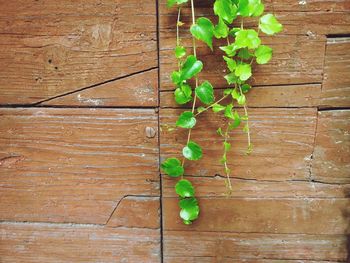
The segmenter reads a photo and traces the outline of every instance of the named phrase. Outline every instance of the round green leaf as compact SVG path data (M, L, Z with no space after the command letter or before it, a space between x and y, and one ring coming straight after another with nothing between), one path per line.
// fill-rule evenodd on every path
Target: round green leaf
M240 78L240 80L244 81L248 80L251 76L252 74L251 70L251 66L250 64L242 63L237 66L235 71L235 75Z
M237 10L236 6L232 4L231 0L216 0L214 4L214 11L215 15L219 16L219 18L224 20L229 24L231 24L236 17L237 15Z
M189 55L191 56L188 56L182 67L181 72L180 80L183 81L191 78L197 74L201 71L203 67L203 63L194 56L193 55Z
M245 84L241 86L242 91L243 93L247 93L251 88L252 87L248 84Z
M261 31L268 35L272 35L281 31L282 31L283 27L278 21L274 15L270 14L266 14L260 18L259 29L260 27Z
M189 160L194 160L192 161L198 160L202 158L202 148L196 143L192 141L188 141L190 142L183 148L183 156Z
M176 158L167 158L161 165L161 169L168 175L172 177L178 177L184 174L184 169L180 161Z
M179 201L179 205L181 209L180 213L180 217L183 219L185 224L190 224L191 222L192 221L197 219L199 215L200 210L199 208L197 199L193 197L189 198L186 198Z
M182 179L178 181L175 187L175 190L177 194L181 197L185 198L186 197L193 197L195 192L194 188L190 181L189 181L185 179Z
M213 103L215 99L214 95L214 91L213 87L210 82L206 81L199 86L195 89L196 96L200 99L200 101L204 103L205 104L211 104Z
M202 17L197 19L196 24L192 25L190 29L190 30L192 34L195 38L204 42L213 50L212 39L214 35L214 26L210 20L204 17Z
M186 51L185 47L181 46L176 46L175 50L175 54L176 58L179 58L177 59L184 57L186 55Z
M244 94L241 94L237 100L238 104L240 105L244 105L246 102L246 98Z
M194 127L196 123L196 119L194 115L191 111L185 111L187 112L183 112L179 117L176 123L176 126L183 128L185 128L190 129Z
M239 48L243 48L247 47L250 49L256 49L261 43L261 41L256 31L252 29L247 29L249 30L241 30L237 32L236 33L235 45Z
M271 60L272 56L272 48L269 47L264 45L262 45L258 47L255 52L256 60L258 64L265 64L269 62Z
M184 84L182 85L176 89L174 93L175 99L176 102L181 105L182 104L184 104L192 100L192 90L190 86L186 84Z

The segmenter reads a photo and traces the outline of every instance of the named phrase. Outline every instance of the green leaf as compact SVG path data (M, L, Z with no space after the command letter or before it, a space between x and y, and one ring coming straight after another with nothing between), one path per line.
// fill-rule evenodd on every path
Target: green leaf
M268 35L272 35L281 31L282 31L283 27L278 21L274 15L270 14L266 14L260 18L259 29L260 27L261 31Z
M206 109L207 108L202 107L198 107L197 110L198 113L204 112Z
M256 49L261 43L261 41L256 31L252 29L247 29L249 30L241 30L237 32L236 33L235 45L239 48L243 48L247 47L250 49Z
M227 66L230 71L230 72L234 72L234 71L236 67L236 61L228 57L224 56L223 57L226 62Z
M220 128L222 127L218 128L216 132L217 132L218 135L223 136L224 136L223 131L222 133L222 128Z
M231 144L225 141L223 144L224 145L224 149L226 152L230 151L231 147Z
M210 82L206 81L199 86L195 89L196 96L200 99L201 102L208 105L213 103L215 99L214 95L214 91L213 87Z
M229 29L228 27L225 23L220 17L219 20L219 21L217 25L215 26L214 31L214 36L219 39L222 38L226 38L228 35Z
M236 6L232 4L231 0L216 0L214 4L214 11L215 15L219 16L219 18L224 20L225 21L229 24L231 24L236 17L237 15L237 10Z
M182 84L181 86L176 89L174 93L175 99L176 102L181 105L186 103L192 100L192 90L190 86L186 84Z
M193 197L195 193L195 192L194 188L191 182L185 179L182 179L178 181L175 187L175 190L178 195L183 198L189 197Z
M214 104L212 108L213 112L216 113L224 110L227 108L225 106L218 104Z
M256 17L261 16L264 11L264 4L261 3L261 0L249 0L249 16L253 16Z
M210 20L206 18L202 17L197 19L196 24L192 25L190 29L190 30L192 34L195 38L204 42L213 50L212 41L212 39L214 35L214 26Z
M247 0L239 0L238 3L238 8L237 12L239 16L240 15L244 17L250 16L249 15L249 1Z
M241 86L242 91L243 93L247 93L251 88L252 87L248 84L245 84Z
M244 81L248 80L251 76L252 74L251 69L251 65L249 64L243 63L238 65L237 66L235 71L235 75L240 78L240 80Z
M193 55L189 55L191 56L188 56L182 67L181 72L180 80L183 81L191 78L197 74L201 71L203 67L203 63L194 56Z
M260 45L255 51L256 60L258 64L265 64L269 62L271 60L272 56L272 48L269 47L264 45Z
M168 0L167 3L167 7L172 7L176 4L181 5L179 4L185 3L189 2L187 1L189 0Z
M234 84L239 82L239 79L237 77L234 73L230 73L230 74L224 76L224 77L229 85Z
M200 210L199 208L197 199L193 197L189 197L191 198L186 198L179 201L179 205L181 209L180 214L180 216L183 220L185 224L191 224L193 220L195 220L198 218Z
M240 59L244 59L246 60L252 57L252 55L249 51L248 48L243 48L242 50L241 48L238 54L238 57L242 58Z
M191 111L184 111L179 117L176 123L176 126L183 128L185 128L190 129L194 127L196 123L196 119L194 115Z
M161 165L161 169L168 175L172 177L178 177L184 174L184 169L180 161L176 158L167 158Z
M173 71L171 75L171 79L174 84L177 85L181 83L182 82L181 77L181 73L177 71Z
M188 141L190 142L183 148L183 156L189 160L194 160L192 161L198 160L202 158L202 148L196 143L192 141Z
M246 102L246 98L244 94L241 94L237 100L238 104L240 105L244 105Z
M236 89L234 89L231 94L233 99L237 99L236 100L240 97L240 92Z
M176 46L175 51L175 55L177 59L179 59L185 56L186 54L186 50L184 46Z
M223 93L224 93L225 96L231 94L233 90L232 88L227 88L229 89L225 89Z
M233 109L233 105L232 103L228 105L227 104L225 111L224 115L226 115L224 116L230 119L233 119L234 118L232 110Z
M233 129L238 127L239 126L241 122L241 118L236 110L233 114L233 121L234 122L230 123L229 128L230 130L234 130Z
M230 44L232 45L224 46L219 47L221 50L225 52L227 56L232 57L236 55L236 50L239 48L234 44Z

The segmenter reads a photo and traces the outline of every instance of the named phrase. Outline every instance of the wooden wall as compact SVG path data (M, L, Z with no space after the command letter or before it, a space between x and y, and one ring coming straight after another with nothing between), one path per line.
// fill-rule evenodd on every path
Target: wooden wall
M286 29L276 37L264 37L262 42L272 45L275 51L270 65L255 66L254 88L248 96L254 152L245 157L245 135L237 131L232 138L233 150L229 157L233 170L233 194L226 198L222 167L219 163L221 148L215 129L224 121L209 114L203 115L192 135L205 148L204 157L200 162L188 163L186 175L195 184L201 207L201 216L192 226L183 226L178 217L177 199L173 190L175 181L159 174L159 160L178 154L186 138L186 130L167 130L182 109L174 103L169 75L175 65L172 50L175 44L176 9L166 9L166 1L81 0L77 1L28 0L0 1L0 262L109 262L224 263L233 262L282 263L347 262L349 252L350 200L350 2L346 0L331 1L315 0L265 0L268 10L275 13ZM198 55L207 65L199 78L210 80L218 91L226 87L222 74L225 69L220 52L213 53L200 43ZM212 14L210 0L197 0L197 16ZM181 33L187 46L191 45L190 35L184 31L190 24L188 8L183 8L185 27Z

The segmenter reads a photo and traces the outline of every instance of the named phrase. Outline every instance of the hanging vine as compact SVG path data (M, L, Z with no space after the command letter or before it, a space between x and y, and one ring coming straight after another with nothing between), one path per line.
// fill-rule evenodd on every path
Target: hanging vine
M209 110L225 116L227 120L225 127L217 129L217 134L223 138L223 154L221 160L226 176L226 184L228 192L232 192L232 185L230 179L231 170L228 166L227 156L231 148L230 140L230 133L243 125L243 130L247 135L247 154L251 154L253 147L251 141L246 94L252 88L247 82L252 76L252 63L267 64L272 59L272 50L269 46L261 45L260 32L271 36L281 31L282 27L273 14L264 14L264 4L259 0L215 0L213 7L214 14L218 17L217 25L213 24L211 20L205 17L196 18L194 0L166 0L169 8L177 6L178 10L176 29L176 39L175 56L178 61L178 70L171 73L171 79L176 87L174 94L175 101L179 104L193 103L191 109L181 113L176 122L176 126L188 130L187 140L182 152L182 162L177 158L168 158L160 165L163 172L171 177L180 178L174 189L179 196L180 216L185 224L190 224L198 218L200 210L198 202L195 196L195 190L191 182L184 178L186 160L197 161L203 157L203 149L191 138L192 130L197 122L197 116ZM227 45L219 47L224 53L223 59L230 73L224 76L229 86L219 99L215 99L213 85L208 81L199 80L198 74L202 71L204 65L197 57L196 41L203 41L213 51L213 38L220 39L226 39ZM192 54L187 55L186 47L182 46L179 29L183 24L181 20L181 6L190 2L192 23L190 30L193 41L193 49ZM244 27L244 21L246 17L256 18L257 24L257 30ZM240 115L234 106L244 107L244 115ZM189 83L191 79L194 79L195 86L193 91ZM197 107L197 99L206 106ZM223 104L228 98L232 98L229 103ZM236 25L239 18L239 26Z

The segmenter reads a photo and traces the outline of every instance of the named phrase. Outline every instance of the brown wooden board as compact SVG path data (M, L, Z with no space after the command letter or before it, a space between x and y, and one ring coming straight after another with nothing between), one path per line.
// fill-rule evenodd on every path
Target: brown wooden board
M0 216L1 220L54 222L64 222L106 224L111 217L111 225L123 225L133 227L157 227L159 223L158 213L159 203L150 197L159 197L157 121L158 117L154 110L138 109L64 109L30 108L7 109L3 108L0 112L0 157L1 197ZM129 220L134 212L144 214L149 211L149 223L135 218ZM146 133L147 127L154 131L154 135ZM127 211L123 208L126 204L131 208Z
M131 0L127 2L120 0L97 1L91 0L67 1L55 1L51 0L43 2L20 0L11 2L1 1L0 28L0 104L31 104L73 91L115 79L124 77L157 67L156 1L152 0L141 1ZM154 92L146 92L143 99L155 101ZM119 89L117 85L115 90L109 94L121 92L123 98L128 94L124 88ZM143 106L144 102L130 100L128 106ZM142 85L143 77L139 77L136 87ZM113 106L119 106L118 101L114 99ZM83 98L80 104L87 106Z

